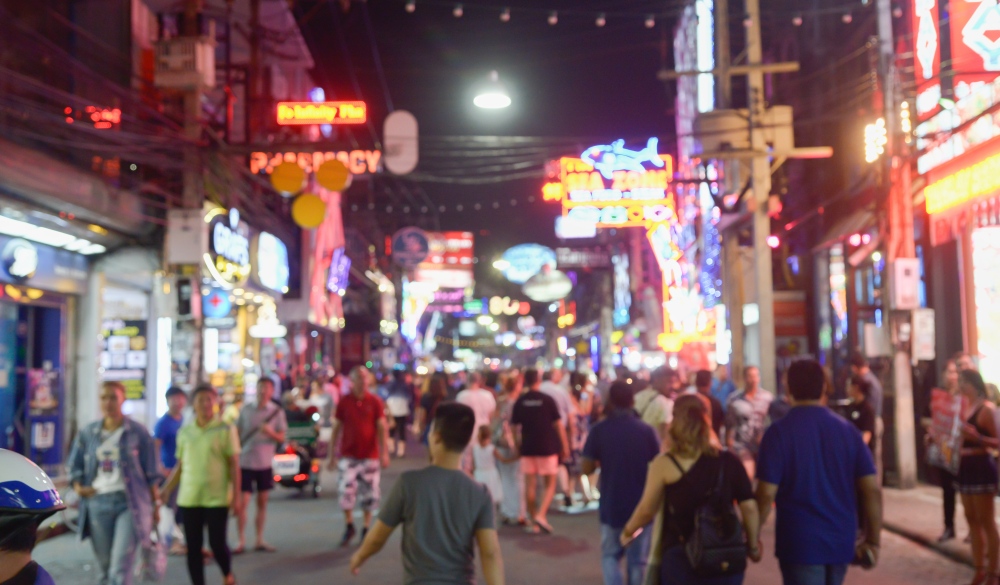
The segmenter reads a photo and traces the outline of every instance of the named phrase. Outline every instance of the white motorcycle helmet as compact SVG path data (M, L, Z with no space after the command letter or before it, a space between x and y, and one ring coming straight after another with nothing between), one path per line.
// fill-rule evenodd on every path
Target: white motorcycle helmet
M65 509L62 499L48 475L34 463L20 454L4 449L0 449L0 549L4 549L4 542L8 536L16 534L21 528L32 524L36 527L46 518L56 512Z

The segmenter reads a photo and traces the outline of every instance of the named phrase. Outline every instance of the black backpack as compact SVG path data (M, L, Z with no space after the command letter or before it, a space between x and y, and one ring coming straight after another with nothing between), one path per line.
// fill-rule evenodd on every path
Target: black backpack
M695 511L693 532L684 539L686 555L695 573L702 577L716 577L745 573L747 565L747 548L742 524L734 509L732 502L724 500L722 496L725 474L725 465L721 462L717 483L706 495L705 500ZM675 465L681 470L682 474L687 474L672 455L671 457ZM672 505L670 509L672 517L676 518Z

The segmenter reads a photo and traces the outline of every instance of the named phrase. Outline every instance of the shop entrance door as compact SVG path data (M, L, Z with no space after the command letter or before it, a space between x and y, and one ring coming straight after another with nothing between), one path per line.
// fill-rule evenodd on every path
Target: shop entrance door
M64 298L46 294L43 303L29 303L0 301L0 432L0 447L26 455L49 473L57 473L64 459L63 446L64 427L63 417L65 341L64 326L67 307Z

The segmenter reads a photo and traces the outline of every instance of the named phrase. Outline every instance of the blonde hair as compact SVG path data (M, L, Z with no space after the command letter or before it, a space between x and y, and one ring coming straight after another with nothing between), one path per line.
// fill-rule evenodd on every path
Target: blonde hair
M709 408L701 396L690 394L679 396L674 405L672 422L669 431L672 452L683 457L696 457L701 454L707 454L713 456L718 454L717 440L713 440L713 432L711 426Z

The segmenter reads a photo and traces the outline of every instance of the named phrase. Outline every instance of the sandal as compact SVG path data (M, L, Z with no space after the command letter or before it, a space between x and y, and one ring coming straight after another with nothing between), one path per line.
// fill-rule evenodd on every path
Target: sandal
M549 534L553 534L553 528L545 521L535 518L534 521L536 526L541 529L544 533Z
M277 551L277 549L271 545L267 543L263 543L255 546L254 550L258 552L263 552L272 553Z
M524 531L529 534L537 535L541 533L541 529L537 525L529 524L524 527Z

